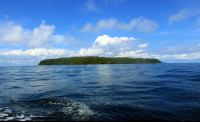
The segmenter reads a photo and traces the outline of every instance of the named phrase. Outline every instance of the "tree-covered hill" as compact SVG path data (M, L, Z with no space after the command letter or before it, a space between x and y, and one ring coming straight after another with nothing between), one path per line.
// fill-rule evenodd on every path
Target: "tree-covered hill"
M41 65L78 65L95 64L130 64L147 63L163 63L157 59L149 59L137 58L121 57L110 58L109 56L109 58L105 57L89 56L85 56L83 57L71 57L67 58L69 57L64 58L50 59L43 60L38 64Z

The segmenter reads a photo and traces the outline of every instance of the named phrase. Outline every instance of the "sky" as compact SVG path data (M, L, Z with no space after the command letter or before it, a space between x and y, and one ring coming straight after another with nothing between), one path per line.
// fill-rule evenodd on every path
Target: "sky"
M0 66L15 66L38 65L41 60L65 57L86 56L120 57L145 58L155 58L167 63L200 63L200 0L17 0L0 0Z

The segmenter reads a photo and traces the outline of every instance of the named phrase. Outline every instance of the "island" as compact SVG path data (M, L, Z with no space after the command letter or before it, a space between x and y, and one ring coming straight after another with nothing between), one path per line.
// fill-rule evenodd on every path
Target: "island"
M137 58L123 57L106 57L90 56L83 56L81 57L69 57L63 58L51 59L47 59L43 60L38 64L41 65L84 65L101 64L132 64L149 63L163 63L157 59L154 59L150 58L152 59L144 58L146 59L141 58Z

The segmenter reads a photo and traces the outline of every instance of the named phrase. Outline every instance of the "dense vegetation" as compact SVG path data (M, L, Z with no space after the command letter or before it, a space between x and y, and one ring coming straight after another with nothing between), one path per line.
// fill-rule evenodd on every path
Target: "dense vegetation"
M91 56L88 56L84 57L74 57L66 58L50 59L43 60L38 64L41 65L77 65L94 64L129 64L146 63L162 63L162 62L156 59L149 59L137 58L121 57L109 58L103 57Z

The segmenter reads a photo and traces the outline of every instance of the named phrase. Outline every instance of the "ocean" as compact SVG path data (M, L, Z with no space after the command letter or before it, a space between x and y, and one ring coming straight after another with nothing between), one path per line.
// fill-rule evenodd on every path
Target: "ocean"
M128 120L132 121L137 120L161 120L200 121L200 63L159 63L157 64L116 64L82 65L69 65L35 66L0 66L0 121L7 121L11 120L18 121L88 121L123 121Z

